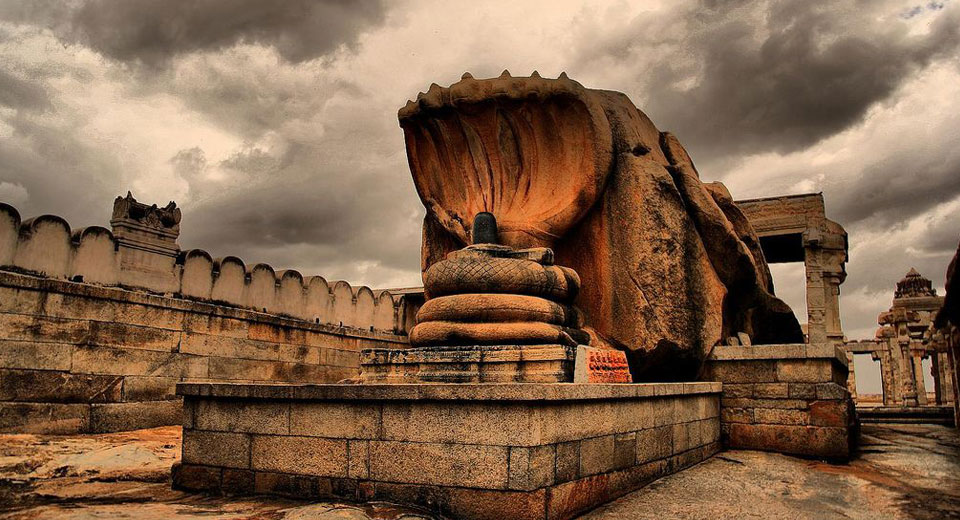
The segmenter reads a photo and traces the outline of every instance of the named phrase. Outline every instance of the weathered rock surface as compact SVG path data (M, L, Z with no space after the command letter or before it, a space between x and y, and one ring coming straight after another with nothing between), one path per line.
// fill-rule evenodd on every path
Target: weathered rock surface
M584 515L580 520L605 520L609 519L654 520L677 518L689 520L712 520L720 518L807 519L903 519L930 520L960 517L960 437L954 429L935 425L864 425L860 456L847 465L834 465L777 454L748 451L726 451L697 466L662 479L642 489Z
M433 517L411 509L385 503L374 503L359 505L330 502L311 503L274 497L227 498L187 493L170 489L170 466L179 459L181 447L181 427L164 427L111 434L62 436L46 435L0 435L0 518L21 520L54 518L75 520L112 519L163 520L171 518L194 518L208 520L429 520Z
M422 255L425 285L435 282L431 267L472 241L470 225L477 213L491 212L499 222L501 244L516 248L552 248L558 263L578 273L582 282L576 302L595 341L629 351L634 381L694 378L708 352L723 339L744 331L758 343L802 342L802 332L789 307L773 296L771 279L755 233L721 184L703 184L691 160L675 136L662 132L622 93L588 89L562 75L560 79L515 78L506 73L497 79L477 80L468 75L447 89L435 85L399 111L412 175L427 212L424 224Z
M659 480L642 489L584 515L582 520L675 518L713 520L721 518L819 519L936 519L960 517L960 440L955 429L939 426L915 425L864 425L861 456L847 465L834 465L770 453L727 450L694 467ZM104 435L0 435L0 519L112 519L295 520L428 520L431 516L386 503L365 504L311 503L274 497L221 497L172 491L169 480L169 466L180 457L180 428L172 427ZM41 467L65 469L51 472L37 471Z
M945 328L949 323L960 328L960 277L957 272L960 271L960 244L958 248L948 267L946 274L944 303L936 318L935 326L939 328Z

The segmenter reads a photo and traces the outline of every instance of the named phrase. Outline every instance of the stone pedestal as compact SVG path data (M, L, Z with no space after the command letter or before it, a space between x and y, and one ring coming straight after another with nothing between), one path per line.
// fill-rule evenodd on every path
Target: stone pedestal
M174 468L174 487L234 494L275 494L310 499L381 500L418 505L442 515L465 520L522 519L568 519L666 475L704 460L720 449L719 383L599 384L257 385L251 384L178 384L185 408L182 464Z
M715 349L708 361L703 379L722 382L721 419L724 447L737 449L753 449L820 458L844 460L849 458L856 440L857 426L854 405L846 385L848 367L846 354L831 342L817 345L799 344L740 347L723 346Z
M362 351L360 365L364 382L375 383L543 383L573 381L576 347L561 345L529 345L525 346L457 346L400 349L370 349Z

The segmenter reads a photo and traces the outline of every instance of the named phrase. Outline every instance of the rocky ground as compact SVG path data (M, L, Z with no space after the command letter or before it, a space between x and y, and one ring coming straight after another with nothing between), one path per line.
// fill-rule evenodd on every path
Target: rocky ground
M960 437L956 430L939 426L913 425L864 425L860 456L848 465L836 465L773 454L743 451L726 451L693 468L661 480L583 516L582 520L635 519L809 518L918 519L960 518ZM247 499L212 497L178 492L169 488L169 467L179 456L180 429L172 427L113 434L73 436L0 435L0 519L62 518L67 519L146 519L189 518L217 520L265 519L274 520L390 519L407 520L431 518L415 511L386 504L358 505L321 503L315 504L265 497Z
M941 519L960 518L960 433L945 426L873 424L863 426L859 456L848 465L836 465L775 454L747 451L726 451L691 469L662 479L642 489L584 515L581 520L648 519L664 520L672 518L714 520L729 518L798 519Z

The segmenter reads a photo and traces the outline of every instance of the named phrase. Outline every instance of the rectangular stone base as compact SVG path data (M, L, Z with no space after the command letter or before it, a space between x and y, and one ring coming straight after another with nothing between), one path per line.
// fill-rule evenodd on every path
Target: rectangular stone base
M460 346L393 349L366 349L361 352L361 377L364 383L542 383L573 381L574 365L577 347L558 345L500 345L496 346Z
M724 447L739 449L754 449L819 458L845 460L849 458L856 441L858 431L852 398L846 388L847 370L846 357L834 344L789 344L783 345L723 346L715 348L706 365L703 379L722 382L721 422Z
M175 488L239 494L266 493L308 498L333 498L359 501L384 500L423 507L446 516L464 519L567 519L637 488L655 479L701 461L720 450L719 383L674 383L670 384L454 384L393 385L289 385L180 384L177 391L186 399L182 464L173 471Z

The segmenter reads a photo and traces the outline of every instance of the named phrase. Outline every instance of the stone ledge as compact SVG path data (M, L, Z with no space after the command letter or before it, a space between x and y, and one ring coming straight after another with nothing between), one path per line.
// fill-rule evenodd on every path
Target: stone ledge
M0 433L32 433L55 434L99 433L130 430L177 424L181 422L182 406L180 399L159 401L119 403L92 403L0 402Z
M625 399L644 397L660 397L719 393L723 384L716 382L614 384L568 383L491 383L375 384L253 384L200 382L192 381L177 384L177 395L196 397L232 398L272 400L395 400L399 401L418 400L519 401L563 401Z
M838 360L843 366L847 366L848 362L846 356L841 348L831 343L824 343L820 344L790 344L768 345L734 346L716 346L707 361L741 361L754 360L823 359L832 358Z

